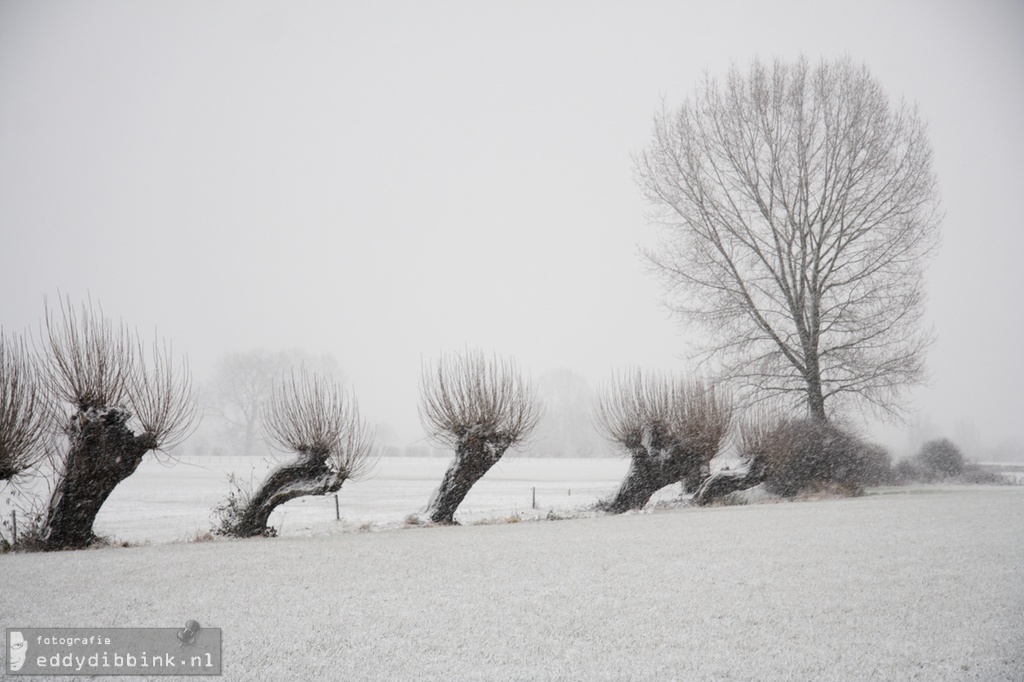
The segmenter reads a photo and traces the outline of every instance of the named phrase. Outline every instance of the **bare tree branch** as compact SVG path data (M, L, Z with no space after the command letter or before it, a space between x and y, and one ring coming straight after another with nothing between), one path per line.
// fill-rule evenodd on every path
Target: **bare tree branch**
M21 339L9 338L0 327L0 481L8 481L34 468L44 456L43 443L49 425L46 386L41 380L33 363L25 342Z
M342 390L340 385L316 374L311 375L301 368L298 374L293 373L276 388L269 403L264 409L263 418L268 437L287 452L308 453L312 456L325 459L333 470L340 473L344 479L356 479L368 473L376 461L373 432L361 418L355 398Z
M61 301L59 320L47 304L41 359L48 385L58 398L80 410L109 406L123 406L127 401L127 393L136 360L135 356L136 348L130 334L122 323L115 327L111 321L102 315L102 310L83 305L81 318L75 312L70 302Z
M131 382L128 391L129 403L144 432L152 435L158 449L167 450L183 441L193 431L197 409L197 402L188 365L187 358L178 369L174 368L172 347L169 343L162 346L154 339L149 362L144 361L145 351L140 341L138 346L136 367L130 377Z

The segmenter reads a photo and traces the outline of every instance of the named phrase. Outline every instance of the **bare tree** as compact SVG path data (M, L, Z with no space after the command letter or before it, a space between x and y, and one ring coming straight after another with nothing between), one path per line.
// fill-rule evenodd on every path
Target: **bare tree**
M806 405L810 416L824 421L844 398L881 414L900 416L904 389L922 380L929 336L918 328L923 311L923 266L937 244L940 217L931 150L924 125L912 107L892 105L868 71L847 59L811 68L803 58L795 64L754 62L746 76L734 68L722 86L710 79L677 111L656 115L652 144L634 160L638 183L664 223L667 235L662 247L645 255L667 285L674 311L710 333L703 357L719 367L723 378L742 388L749 402L780 396Z
M454 514L471 488L503 455L507 449L524 441L537 424L541 412L533 387L520 373L513 361L496 358L489 360L480 352L468 352L464 355L442 356L435 369L424 369L420 387L421 398L420 413L421 421L431 440L455 450L455 457L428 506L428 517L435 523L454 524Z
M93 523L103 503L118 484L137 470L146 451L168 449L189 434L196 406L187 365L175 368L170 347L155 341L150 350L122 324L115 325L91 306L84 306L79 317L68 302L58 319L47 308L41 353L45 382L57 401L71 411L63 427L69 443L58 461L56 483L50 498L42 531L42 542L46 549L80 548L94 541Z
M8 338L0 328L0 481L10 481L30 470L37 465L44 455L43 444L48 424L47 416L48 402L45 392L45 384L41 381L24 341L16 338Z
M631 458L630 467L614 498L600 505L603 509L616 513L642 508L659 489L680 481L692 493L710 474L710 462L718 452L730 426L732 411L730 402L713 388L700 381L690 381L658 374L636 371L613 379L599 393L596 408L596 422L608 440L625 450Z
M374 463L378 454L371 431L361 419L355 399L341 390L340 385L316 374L310 375L303 369L278 385L263 411L263 422L267 437L281 449L295 453L295 458L278 466L268 474L255 493L241 502L231 515L222 522L221 533L242 537L274 534L268 527L269 517L278 506L298 497L336 493L347 479L355 479L367 473Z

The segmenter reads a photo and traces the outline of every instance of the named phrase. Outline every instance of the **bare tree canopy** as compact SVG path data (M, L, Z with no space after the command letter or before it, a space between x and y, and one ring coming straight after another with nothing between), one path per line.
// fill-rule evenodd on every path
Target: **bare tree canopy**
M264 409L263 419L268 438L285 451L308 454L325 460L329 467L344 479L356 479L366 474L376 461L373 433L361 418L355 397L343 391L340 385L320 375L307 373L305 369L300 369L298 374L293 373L276 387L269 403Z
M429 518L436 523L454 523L454 513L471 488L503 455L506 450L527 438L538 422L541 412L533 387L521 374L513 361L495 358L489 361L480 351L441 357L434 371L425 368L420 388L421 395L420 416L424 428L432 439L455 450L455 457L428 507Z
M433 371L425 370L421 384L420 419L429 436L440 444L455 448L472 432L490 438L501 438L510 447L522 441L532 430L541 416L533 387L521 374L513 361L495 358L490 361L480 352L469 352L464 355L456 354L442 357Z
M44 383L42 383L23 340L7 336L0 328L0 481L10 480L35 466L44 455L41 446L47 427L47 402Z
M137 426L153 449L168 449L181 442L189 433L194 422L197 406L187 361L175 366L172 346L156 339L148 346L122 323L116 325L97 308L83 304L81 315L77 314L69 302L62 303L60 320L47 308L41 357L47 385L59 401L80 412L118 408L137 421Z
M691 493L710 475L710 462L718 453L732 421L732 403L717 390L701 381L691 381L662 374L635 371L614 378L601 387L596 406L596 424L608 440L625 450L631 457L630 467L615 497L600 507L616 513L642 508L659 489L681 481Z
M301 366L324 377L341 381L343 374L336 360L330 355L315 356L298 349L271 351L260 348L246 351L225 353L219 360L208 390L204 390L203 396L206 413L221 420L228 429L232 449L246 455L256 454L261 428L261 418L277 384L287 376L292 367Z
M903 104L893 106L868 71L847 59L811 67L804 58L794 64L754 62L746 75L734 68L722 85L710 79L677 111L657 114L652 144L635 159L637 181L667 229L662 247L645 254L667 285L673 310L709 333L703 356L753 401L777 397L806 404L810 415L823 420L845 400L885 415L900 416L905 388L924 379L924 357L931 338L919 328L924 302L922 268L938 241L938 193L925 126L914 109Z
M355 398L342 390L339 384L317 374L310 374L302 369L279 383L263 410L263 422L268 438L283 450L295 453L295 458L278 466L269 473L256 491L240 500L231 500L218 510L223 514L219 533L244 537L273 534L268 525L269 517L278 506L298 497L338 492L345 481L366 475L379 455L372 432L361 418Z

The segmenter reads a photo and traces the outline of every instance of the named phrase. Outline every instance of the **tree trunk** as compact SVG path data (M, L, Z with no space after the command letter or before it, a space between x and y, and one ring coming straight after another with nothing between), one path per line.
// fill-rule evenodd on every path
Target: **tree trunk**
M696 490L700 484L710 473L710 460L715 452L701 454L700 450L672 440L658 427L654 426L646 429L630 449L632 457L629 470L614 498L599 505L601 509L614 513L619 513L643 508L657 491L664 487L681 481L687 491Z
M455 458L449 467L439 487L429 502L427 512L430 521L441 524L454 524L454 514L472 487L502 456L509 446L506 438L467 435L462 438L457 446Z
M295 460L281 465L271 471L247 504L239 519L232 529L232 534L241 537L249 537L272 534L268 527L268 520L273 511L279 506L290 500L305 496L316 496L337 492L347 478L339 472L333 470L326 464L327 454L300 452Z
M666 486L682 481L690 473L679 457L675 457L669 448L650 451L634 451L629 469L614 498L600 506L611 513L622 513L626 511L642 509L656 492Z
M51 496L42 536L44 548L50 550L86 547L94 541L93 524L101 507L117 485L137 470L145 453L157 446L154 435L147 433L137 436L125 425L130 415L119 408L98 409L90 408L75 415L68 430L70 450L66 458L64 471Z
M807 372L805 379L807 386L807 399L809 416L813 419L822 422L827 422L827 416L825 410L824 399L821 382L820 367L817 356L813 354L808 354L807 361Z
M748 489L765 481L765 469L762 462L759 458L753 458L746 472L720 472L707 478L694 494L693 502L700 506L705 506L730 493Z

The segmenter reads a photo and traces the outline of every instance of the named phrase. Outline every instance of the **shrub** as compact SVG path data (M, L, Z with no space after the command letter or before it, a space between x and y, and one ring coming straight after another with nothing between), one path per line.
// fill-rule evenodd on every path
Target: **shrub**
M892 465L892 458L890 452L879 444L866 443L863 451L864 475L862 483L867 486L878 486L892 484L894 475Z
M1012 483L1010 479L1003 475L995 471L988 471L976 464L969 463L965 463L962 471L958 477L959 482L970 484L999 485L1006 485Z
M238 535L237 529L244 518L245 511L249 508L254 493L251 479L247 482L239 478L234 473L228 473L228 480L230 488L227 497L213 509L214 525L211 529L211 534L232 537ZM267 537L275 537L277 533L273 527L267 527L263 534Z
M917 482L931 482L935 480L936 474L930 469L923 464L919 458L913 458L900 460L896 465L893 472L894 482L898 485L904 485Z
M745 455L762 467L768 492L785 497L793 497L802 492L824 488L848 494L859 494L865 485L876 481L888 467L888 453L878 446L867 444L856 436L831 423L813 419L784 420L772 428L766 429L744 443Z
M918 456L919 459L924 466L943 477L957 476L964 471L964 456L958 447L949 439L943 438L929 441L924 443Z

